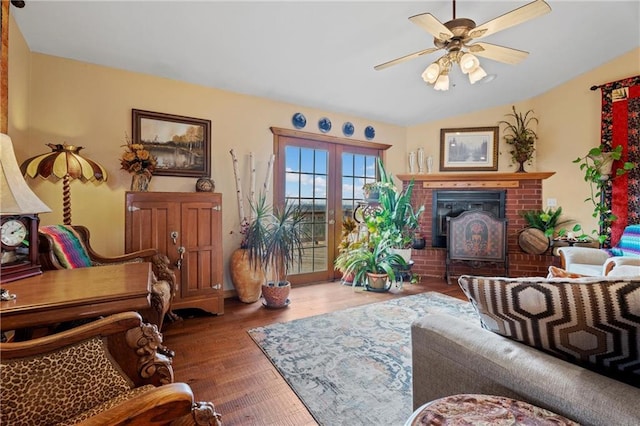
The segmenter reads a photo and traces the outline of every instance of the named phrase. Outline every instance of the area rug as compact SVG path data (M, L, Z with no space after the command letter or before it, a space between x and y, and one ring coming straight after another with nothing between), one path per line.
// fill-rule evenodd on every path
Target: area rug
M447 313L479 325L479 321L470 304L452 297L432 292L428 292L302 319L252 329L247 331L306 406L319 424L328 426L347 425L402 425L412 415L412 375L410 326L413 321L428 314Z

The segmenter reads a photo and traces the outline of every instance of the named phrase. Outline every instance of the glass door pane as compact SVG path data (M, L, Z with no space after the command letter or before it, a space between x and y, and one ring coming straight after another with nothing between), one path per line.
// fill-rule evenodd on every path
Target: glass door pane
M362 185L376 180L376 158L383 152L379 149L366 147L361 145L341 144L336 138L326 141L327 137L309 135L305 137L282 135L275 138L275 149L276 155L274 187L275 204L284 205L285 201L301 207L305 213L304 224L307 228L309 237L305 244L304 255L290 271L288 278L293 285L339 279L341 274L334 269L334 260L338 253L338 248L341 238L343 217L352 216L359 202L363 201Z
M305 248L303 257L290 272L291 275L327 271L328 265L327 241L328 229L328 207L327 192L329 151L325 149L308 148L296 146L286 146L285 151L285 202L299 206L305 214L304 224L307 228L308 239L304 243Z

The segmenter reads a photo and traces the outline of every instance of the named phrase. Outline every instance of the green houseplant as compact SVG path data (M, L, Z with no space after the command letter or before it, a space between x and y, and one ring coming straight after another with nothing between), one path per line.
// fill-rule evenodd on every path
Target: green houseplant
M574 160L573 163L579 164L580 170L584 172L584 180L589 184L590 192L590 196L584 200L593 206L593 217L598 219L599 229L592 231L601 245L607 240L610 231L610 226L617 218L604 198L604 191L611 180L623 175L629 171L635 168L635 164L631 162L625 162L612 173L612 169L613 161L622 159L622 146L618 145L609 152L603 144L599 146L591 149L587 154Z
M400 189L395 186L392 175L387 173L382 162L379 158L377 163L380 179L377 186L380 193L378 201L381 208L376 209L373 214L366 218L367 227L370 233L376 234L386 234L391 243L392 248L401 249L410 249L414 232L419 226L419 218L425 207L421 206L415 211L411 201L414 184L413 178L405 188Z
M511 146L511 151L509 151L512 157L513 162L519 164L519 169L515 172L526 172L524 168L525 163L530 164L535 150L535 142L538 137L536 133L531 127L532 122L538 124L538 119L531 114L535 113L531 109L525 113L517 112L515 106L512 106L512 113L505 115L513 118L514 122L504 121L498 123L506 125L505 132L509 132L504 136L505 142Z
M387 238L382 237L380 238L372 238L369 243L361 242L338 256L344 268L346 274L352 274L354 283L366 283L367 290L376 291L384 291L388 290L387 282L395 281L395 271L407 265L402 257L391 250L391 241Z
M334 263L334 268L342 273L342 282L345 284L353 284L353 274L345 274L346 268L345 264L349 251L362 244L358 236L358 224L352 217L345 217L342 222L342 227L341 240L338 247L339 253Z
M249 223L246 231L244 244L250 264L263 272L265 279L262 285L262 292L267 307L279 308L287 306L289 302L288 297L290 289L290 283L287 279L290 268L303 257L304 243L308 236L307 228L304 224L305 218L304 212L297 206L290 204L281 207L268 205L265 197L262 193L256 202L251 205L253 212L253 218Z
M522 215L527 223L528 227L542 231L547 238L552 238L557 235L561 237L565 236L568 232L566 228L562 228L558 229L558 227L564 224L572 222L572 220L559 220L562 213L562 208L559 207L555 210L551 208L545 210L532 210L523 212ZM580 225L576 225L572 228L572 232L577 232L581 230Z

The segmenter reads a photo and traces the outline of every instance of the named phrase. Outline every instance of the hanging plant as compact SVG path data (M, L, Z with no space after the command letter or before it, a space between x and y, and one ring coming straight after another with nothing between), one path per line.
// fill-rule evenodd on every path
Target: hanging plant
M512 106L513 113L506 114L507 117L512 117L515 122L501 121L498 123L506 125L505 132L511 132L504 136L505 141L513 148L509 152L512 157L512 162L519 164L518 172L525 172L524 163L530 164L535 150L535 142L538 137L534 130L529 126L534 122L538 125L538 119L532 115L534 110L530 110L525 113L517 112L515 106Z
M612 213L611 209L604 197L604 191L611 180L623 175L633 169L637 166L632 162L625 162L613 172L611 167L613 160L620 160L622 157L622 145L618 145L610 151L606 151L606 147L603 144L598 147L592 148L585 156L576 158L573 162L579 164L580 170L584 172L584 180L589 183L590 191L590 196L584 200L593 206L593 217L598 219L599 230L593 230L591 234L595 234L601 245L606 241L610 232L611 224L618 219L616 215Z

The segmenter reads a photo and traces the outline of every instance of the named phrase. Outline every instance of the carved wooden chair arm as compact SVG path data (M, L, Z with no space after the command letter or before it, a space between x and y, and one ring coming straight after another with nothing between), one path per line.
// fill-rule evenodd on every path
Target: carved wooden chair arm
M117 334L125 334L127 330L140 326L142 322L140 315L135 312L125 312L116 314L79 326L75 328L35 339L20 342L0 343L0 348L3 360L13 359L36 355L57 350L67 346L75 344L96 336L104 337L108 338Z
M116 425L166 425L174 419L180 418L191 411L193 404L193 394L191 389L186 383L172 383L152 389L132 399L126 401L108 410L102 412L78 424L83 426Z
M163 425L170 424L174 426L192 426L201 425L222 426L221 415L215 411L212 403L194 402L194 397L191 389L186 383L174 383L158 387L122 404L94 416L78 424L82 426L123 425Z

